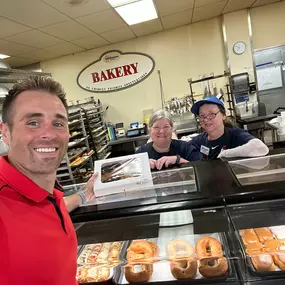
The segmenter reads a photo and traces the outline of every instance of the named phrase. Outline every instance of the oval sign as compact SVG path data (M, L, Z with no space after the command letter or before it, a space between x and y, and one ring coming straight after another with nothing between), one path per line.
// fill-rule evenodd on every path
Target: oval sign
M131 52L124 53L118 50L112 50L101 55L100 59L86 66L78 75L77 80L78 85L85 90L98 93L105 93L114 92L131 87L143 81L153 72L155 65L153 58L143 53Z

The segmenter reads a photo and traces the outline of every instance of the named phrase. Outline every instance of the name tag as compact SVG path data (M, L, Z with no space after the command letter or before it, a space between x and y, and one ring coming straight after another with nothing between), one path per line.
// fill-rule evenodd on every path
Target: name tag
M201 145L200 152L205 155L208 156L210 152L210 149L207 147L203 145Z

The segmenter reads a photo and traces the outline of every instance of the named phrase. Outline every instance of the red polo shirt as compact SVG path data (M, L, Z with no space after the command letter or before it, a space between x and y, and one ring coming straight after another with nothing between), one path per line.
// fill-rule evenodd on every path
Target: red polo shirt
M76 277L77 240L74 228L64 203L62 191L54 189L53 196L41 188L7 162L7 157L0 157L0 285L18 285L22 284L33 285L73 285L77 284Z

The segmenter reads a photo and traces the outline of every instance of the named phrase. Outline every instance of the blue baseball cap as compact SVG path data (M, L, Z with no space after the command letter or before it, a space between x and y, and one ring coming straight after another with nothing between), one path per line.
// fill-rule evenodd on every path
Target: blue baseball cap
M225 109L224 103L218 99L214 96L210 96L212 97L207 97L203 99L198 101L195 103L194 104L191 109L191 112L196 115L199 115L199 110L202 105L207 104L214 104L219 105Z

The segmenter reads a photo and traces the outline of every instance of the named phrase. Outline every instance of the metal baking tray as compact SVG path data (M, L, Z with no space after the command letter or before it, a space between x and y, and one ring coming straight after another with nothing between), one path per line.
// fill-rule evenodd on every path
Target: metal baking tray
M146 283L149 284L161 285L164 284L183 284L187 283L198 284L205 284L209 283L222 284L226 281L236 281L236 276L233 271L234 266L233 261L229 258L230 256L228 241L225 233L214 233L216 234L202 235L196 235L188 236L188 239L184 237L178 237L188 240L193 247L197 240L205 236L211 236L216 238L222 243L224 251L224 255L227 259L229 268L228 272L225 276L213 278L206 278L201 275L197 268L197 274L195 278L196 279L178 280L174 278L170 270L170 261L166 260L166 256L161 255L158 262L153 263L153 273L151 279ZM126 285L130 283L125 279L124 270L124 266L127 262L119 266L114 274L113 283L120 285ZM160 252L163 253L165 245L160 244L157 239L147 239L156 243L160 248ZM191 242L192 239L195 242ZM138 284L143 284L141 283L135 283Z
M251 256L250 256L246 253L246 249L241 237L239 233L239 231L237 231L235 232L238 240L244 252L245 256L246 264L248 268L252 275L258 277L262 277L263 279L270 278L275 277L273 276L280 277L285 277L285 271L281 270L276 264L276 271L261 272L257 271L253 265L251 260Z
M116 265L112 267L109 266L107 267L110 267L110 274L108 278L106 280L102 281L94 282L95 281L89 282L82 282L78 284L86 284L90 285L101 284L110 283L110 281L116 273L117 269L118 269L118 265ZM129 243L124 241L122 241L122 244L119 256L119 260L123 263L125 263L124 259L125 253ZM93 265L89 263L84 264L82 263L83 264L78 264L78 267L84 266L93 267L102 267L102 265L97 265L95 264ZM83 245L78 252L77 258L78 257L79 257L85 246L86 245Z

